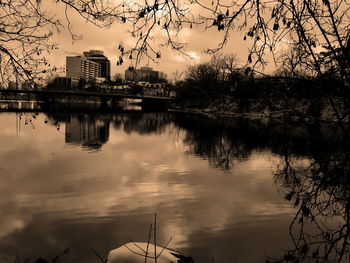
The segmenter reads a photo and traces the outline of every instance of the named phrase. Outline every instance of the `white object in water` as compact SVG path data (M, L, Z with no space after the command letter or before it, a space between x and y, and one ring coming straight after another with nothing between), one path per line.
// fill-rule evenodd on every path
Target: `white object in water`
M130 242L120 247L110 251L108 255L107 263L144 263L146 262L151 263L155 262L154 256L155 248L154 244L149 244L141 242ZM179 252L166 248L165 248L156 245L157 263L194 263L191 257L183 256ZM147 261L145 261L146 255L147 250Z

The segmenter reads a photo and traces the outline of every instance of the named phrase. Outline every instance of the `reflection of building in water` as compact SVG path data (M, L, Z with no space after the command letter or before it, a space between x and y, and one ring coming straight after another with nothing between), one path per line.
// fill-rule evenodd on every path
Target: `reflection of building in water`
M66 122L65 135L66 133L65 139L66 143L73 144L81 144L84 148L93 149L100 149L104 143L108 142L109 134L109 120L104 120L100 118L92 118L87 116L81 115L74 115L68 117Z
M123 124L123 128L126 133L137 132L140 134L160 133L164 132L166 126L170 124L173 120L173 115L164 112L160 113L144 113L140 112L142 113L137 113L122 115L115 116L114 120L114 125L119 128L121 124Z

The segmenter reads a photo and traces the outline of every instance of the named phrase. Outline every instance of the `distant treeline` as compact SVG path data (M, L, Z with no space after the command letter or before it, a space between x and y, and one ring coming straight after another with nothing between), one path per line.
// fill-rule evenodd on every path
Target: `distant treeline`
M185 80L177 83L178 87L178 95L180 99L193 101L222 96L231 96L237 98L266 98L271 97L278 98L282 98L286 96L298 98L317 98L331 96L335 97L344 95L341 94L342 82L330 76L315 77L269 76L260 76L256 74L250 68L245 68L235 69L233 72L221 74L210 63L203 64L190 68L186 76Z
M271 76L262 75L248 67L238 68L234 61L235 58L229 56L220 59L214 60L208 63L196 65L188 68L184 80L177 82L177 104L187 108L205 109L215 112L240 113L259 113L271 117L289 117L301 119L310 119L315 120L336 118L337 113L339 118L346 118L347 110L344 98L348 97L344 92L344 83L334 75L330 74L324 74L321 76L308 76L305 74L286 74L285 72Z

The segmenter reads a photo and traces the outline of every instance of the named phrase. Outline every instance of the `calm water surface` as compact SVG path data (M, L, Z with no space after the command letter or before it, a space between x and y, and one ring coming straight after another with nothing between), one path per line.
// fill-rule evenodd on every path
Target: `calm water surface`
M51 258L68 248L70 253L61 258L63 262L99 262L90 248L96 249L104 258L110 250L130 241L147 241L149 226L157 212L157 226L158 244L163 245L172 237L170 247L191 255L196 262L229 262L264 262L267 256L278 257L290 244L289 225L297 210L284 196L284 192L274 173L283 159L283 142L293 137L294 146L290 148L300 165L308 163L308 154L302 128L262 124L253 121L233 120L215 120L202 117L171 113L138 113L113 114L31 114L1 113L0 118L0 212L0 253L3 258L34 258L42 257Z

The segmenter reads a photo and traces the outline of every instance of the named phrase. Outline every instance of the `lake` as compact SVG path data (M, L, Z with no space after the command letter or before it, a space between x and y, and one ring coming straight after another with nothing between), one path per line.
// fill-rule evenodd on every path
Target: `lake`
M147 242L150 227L156 214L157 245L165 245L171 237L169 247L191 256L195 262L264 262L282 257L286 260L302 257L322 260L321 251L331 248L327 258L338 259L341 252L340 262L349 262L349 247L347 242L343 251L344 241L348 241L350 188L338 168L337 176L327 177L325 171L334 171L335 162L324 164L342 148L334 140L334 129L329 126L293 124L233 118L219 118L170 112L135 112L114 113L0 113L0 212L0 258L6 262L31 262L40 257L50 259L60 255L61 262L100 262L92 248L105 258L110 250L132 241ZM345 146L342 152L341 172L348 171L348 153ZM318 220L328 223L329 232L312 224ZM292 223L296 226L296 230L289 231ZM327 214L319 213L328 209L333 210ZM333 201L324 208L326 200ZM305 224L305 228L301 229L298 225Z

